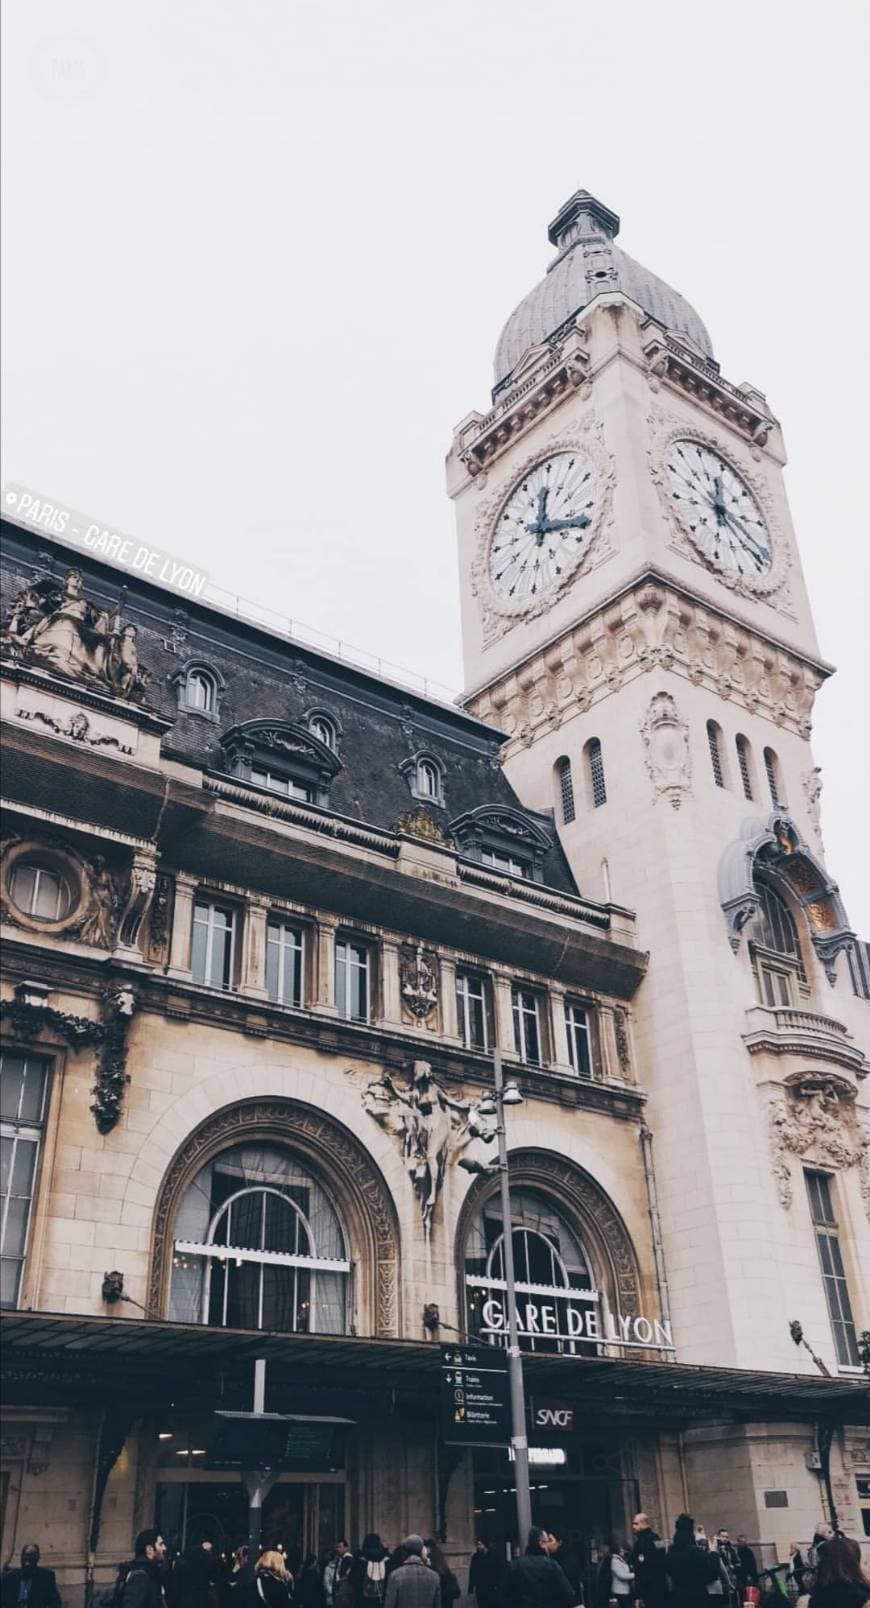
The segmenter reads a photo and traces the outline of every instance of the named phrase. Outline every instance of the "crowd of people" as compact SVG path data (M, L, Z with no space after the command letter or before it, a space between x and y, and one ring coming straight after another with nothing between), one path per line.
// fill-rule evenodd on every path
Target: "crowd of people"
M792 1543L788 1562L760 1567L747 1538L721 1529L710 1539L688 1514L678 1516L670 1545L662 1539L642 1512L633 1519L633 1544L599 1548L591 1564L582 1558L580 1546L537 1526L530 1531L526 1548L507 1560L484 1539L477 1540L468 1571L468 1594L479 1608L716 1608L715 1600L724 1608L861 1608L870 1602L870 1579L863 1570L859 1544L827 1526L820 1526L808 1548ZM413 1533L391 1551L374 1532L355 1551L341 1539L324 1559L310 1554L291 1563L282 1548L266 1548L253 1560L244 1546L225 1557L205 1538L170 1562L162 1535L152 1528L138 1534L132 1560L120 1567L115 1583L94 1597L91 1608L450 1608L463 1592L437 1541ZM21 1567L3 1571L0 1608L62 1608L53 1571L39 1566L39 1547L30 1542L21 1552Z

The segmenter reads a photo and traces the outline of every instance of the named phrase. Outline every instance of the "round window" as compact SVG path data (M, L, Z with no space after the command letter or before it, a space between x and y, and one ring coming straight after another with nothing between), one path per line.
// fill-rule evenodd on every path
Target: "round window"
M73 892L69 882L57 867L45 861L34 859L17 861L9 876L8 886L10 899L19 912L28 917L49 922L61 921L68 915L73 903Z

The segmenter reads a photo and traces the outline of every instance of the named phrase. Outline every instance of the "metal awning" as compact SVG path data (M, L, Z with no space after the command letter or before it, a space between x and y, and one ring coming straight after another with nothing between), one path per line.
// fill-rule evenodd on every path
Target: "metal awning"
M78 1400L117 1384L130 1393L146 1392L150 1398L182 1388L186 1382L225 1378L264 1357L270 1365L270 1377L289 1378L298 1386L340 1386L373 1391L396 1389L412 1392L420 1401L437 1396L441 1363L440 1347L432 1342L226 1329L145 1319L109 1318L9 1311L0 1313L0 1371L9 1393L37 1402L41 1388L76 1390ZM524 1354L527 1390L593 1406L600 1413L651 1417L684 1422L713 1414L756 1420L771 1414L805 1420L819 1418L859 1425L870 1424L870 1384L863 1378L741 1370L668 1362Z

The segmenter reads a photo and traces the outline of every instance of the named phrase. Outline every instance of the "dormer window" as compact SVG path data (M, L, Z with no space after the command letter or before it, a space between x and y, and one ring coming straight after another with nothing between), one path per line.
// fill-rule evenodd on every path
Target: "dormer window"
M222 741L226 770L235 778L299 802L328 806L331 782L342 766L333 751L307 727L287 722L252 721L229 729Z
M338 729L336 721L328 714L318 709L309 713L306 718L308 728L312 735L326 747L333 752L337 752L338 742Z
M475 860L498 874L513 876L543 882L544 857L552 845L552 838L533 815L510 806L482 806L459 817L450 824L450 831L460 855L469 860Z
M399 768L408 782L413 797L423 803L444 806L445 802L444 785L444 767L440 759L429 753L419 753L402 762Z
M185 713L198 715L214 721L218 719L221 699L225 684L223 678L215 668L203 662L190 660L169 679L177 692L179 710Z

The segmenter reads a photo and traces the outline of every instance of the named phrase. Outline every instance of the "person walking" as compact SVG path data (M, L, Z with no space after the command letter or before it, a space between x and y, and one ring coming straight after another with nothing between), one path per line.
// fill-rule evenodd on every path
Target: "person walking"
M736 1577L740 1604L744 1601L747 1588L751 1587L755 1588L758 1584L758 1567L754 1552L750 1546L745 1534L738 1534L736 1548L737 1559L736 1570Z
M294 1602L300 1608L325 1608L325 1596L322 1576L315 1553L308 1553L304 1558L301 1570L296 1578Z
M809 1608L861 1608L870 1598L870 1580L862 1567L860 1547L853 1539L832 1533L831 1539L825 1539L821 1552L815 1582L809 1600Z
M210 1539L204 1539L189 1547L177 1562L172 1573L174 1590L172 1599L178 1608L215 1608L216 1584L219 1562Z
M794 1587L797 1598L804 1595L806 1590L806 1578L810 1573L810 1565L807 1557L805 1557L797 1543L793 1541L789 1545L789 1573L794 1581Z
M559 1564L549 1556L542 1542L549 1539L547 1532L534 1526L530 1531L525 1554L512 1560L507 1567L502 1586L502 1608L561 1608L574 1608L576 1598L573 1589Z
M611 1559L611 1571L613 1594L619 1604L625 1608L633 1594L634 1574L627 1559L627 1548L619 1543L614 1549Z
M370 1605L383 1603L386 1591L388 1551L383 1545L378 1533L372 1532L365 1536L360 1549L355 1558L351 1575L354 1591L353 1603L360 1608Z
M440 1598L441 1608L449 1608L461 1595L461 1590L456 1576L450 1569L439 1544L431 1537L424 1542L424 1558L439 1577L441 1595Z
M477 1608L498 1608L499 1598L499 1586L504 1566L485 1538L478 1538L469 1564L468 1593L476 1597Z
M40 1548L36 1543L28 1543L22 1549L20 1556L20 1567L7 1570L2 1577L2 1608L60 1608L60 1599L54 1571L39 1566Z
M574 1592L576 1601L582 1601L582 1564L576 1542L570 1537L565 1544L558 1533L550 1531L544 1549L549 1557L557 1562L566 1576Z
M632 1524L634 1539L630 1560L635 1576L635 1589L645 1608L665 1608L670 1592L666 1563L666 1545L651 1525L647 1515L642 1512L635 1515Z
M672 1591L672 1608L709 1608L708 1585L719 1578L719 1555L707 1552L696 1542L694 1521L689 1514L679 1514L676 1521L673 1540L666 1553L666 1568Z
M392 1571L387 1582L385 1608L440 1608L441 1598L441 1580L437 1572L424 1561L425 1544L422 1537L414 1533L403 1540L402 1546L406 1554L406 1561Z
M613 1595L612 1562L612 1555L611 1548L605 1544L600 1544L596 1551L596 1563L594 1581L594 1601L597 1608L607 1608Z
M288 1608L294 1601L294 1578L286 1566L284 1556L276 1550L267 1550L262 1553L254 1565L254 1578L245 1589L245 1608Z
M324 1591L327 1608L349 1608L353 1600L353 1590L350 1578L353 1565L353 1557L346 1539L339 1539L336 1544L326 1563L323 1572Z

